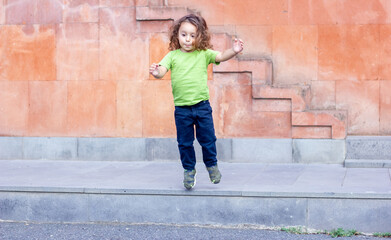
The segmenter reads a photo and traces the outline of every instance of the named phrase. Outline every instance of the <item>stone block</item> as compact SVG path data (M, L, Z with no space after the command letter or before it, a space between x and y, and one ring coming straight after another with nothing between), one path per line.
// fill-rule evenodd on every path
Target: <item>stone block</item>
M21 82L1 81L0 82L0 135L5 136L22 136L28 133L28 129L29 100L29 82L25 81ZM0 76L2 75L0 70ZM1 35L1 28L0 33Z
M169 160L179 160L180 158L177 141L175 138L147 138L146 141L146 160L150 161Z
M99 41L99 53L100 79L107 80L136 80L140 81L148 78L148 70L149 66L148 59L148 48L149 42L147 38L147 34L137 34L138 27L135 18L135 12L134 8L120 7L115 7L111 8L100 8Z
M252 76L252 84L271 84L272 80L272 70L273 66L271 61L263 59L258 59L260 60L239 60L239 72L251 72Z
M14 24L12 25L21 24L51 24L60 23L62 20L62 6L61 2L57 1L50 1L40 0L32 1L28 0L16 1L7 0L3 2L6 9L6 24Z
M379 72L378 69L379 66L378 61L374 61L373 54L379 52L379 25L372 24L362 25L355 23L355 25L342 25L338 24L328 25L319 25L318 28L319 35L318 36L318 76L319 80L334 80L349 79L349 81L358 80L377 80ZM369 63L367 59L371 59Z
M232 159L236 162L246 162L269 163L292 163L292 139L232 139Z
M237 37L245 41L246 46L243 51L243 55L250 57L266 57L271 58L272 54L272 50L273 28L272 26L258 26L240 25L236 27Z
M188 12L186 8L182 7L136 7L136 18L138 21L159 20L177 20L182 17L186 15Z
M142 97L141 93L144 86L142 81L117 81L116 98L116 102L117 110L116 108L117 122L117 135L120 137L142 137L143 122L142 115L142 110L143 106L142 101Z
M164 6L164 1L162 0L148 0L148 5L151 6Z
M224 14L225 20L225 24L248 25L288 25L288 2L281 0L272 1L266 0L257 0L259 1L245 0L241 1L241 4L237 4L237 0L226 0L224 2L226 6L236 6L234 7L226 7Z
M371 159L346 159L344 163L344 166L347 168L391 168L391 160Z
M382 80L387 80L391 79L391 70L389 67L391 63L391 51L388 46L391 44L391 26L388 24L384 25L379 26L380 30L380 40L379 61L379 79Z
M342 164L345 159L346 149L344 140L336 140L306 139L293 139L293 162L300 163L325 163Z
M310 3L306 0L296 0L290 3L289 18L289 23L295 25L306 25L329 24L335 24L336 18L340 14L337 14L337 6L339 2L335 0L325 2L322 0L312 0Z
M49 137L48 138L42 137L23 137L23 159L32 160L38 159L53 160L77 160L77 151L78 153L77 144L77 138L67 138L53 137L55 138Z
M252 104L252 111L265 112L290 112L292 107L291 101L290 100L280 99L253 99Z
M111 136L116 130L116 92L117 82L113 81L68 81L68 93L67 102L68 106L67 117L67 130L69 135L74 136Z
M67 83L63 81L32 81L29 85L29 104L28 131L30 136L66 136L67 126Z
M216 224L227 225L250 224L273 226L305 225L306 205L306 200L288 199L250 198L252 197L240 198L227 198L207 196L169 196L127 195L90 195L91 209L91 221L114 222L133 222L144 223L148 222L163 223L190 224Z
M1 31L2 39L2 45L0 48L2 52L2 67L0 71L1 78L13 81L28 81L38 81L56 80L56 46L55 27L52 25L8 25L2 27Z
M0 2L0 25L4 25L5 21L5 11L4 2L2 2L4 1Z
M229 61L225 62L222 64L214 66L214 72L235 72L246 73L250 72L252 77L252 84L271 84L272 80L272 61L265 59L243 60L234 58ZM218 39L215 39L215 41L223 42L227 42L227 45L231 45L230 41L226 38L230 38L226 35L222 34L217 35Z
M124 138L78 138L78 159L81 160L113 161L142 161L146 159L146 146L145 139L141 138L130 138L132 139Z
M311 109L335 109L336 105L335 98L335 81L312 81L311 84Z
M135 6L148 6L149 2L149 0L135 0L137 1L131 0L125 0L131 2L135 2ZM111 1L113 0L109 0L107 1ZM106 1L108 0L104 0Z
M282 85L297 84L310 84L312 80L317 80L318 54L317 45L318 47L318 27L313 25L282 25L282 26L273 26L273 61L274 65L273 72L273 83Z
M391 135L391 94L390 96L391 88L391 81L387 80L383 81L380 81L380 134L383 135Z
M307 139L305 138L314 139L318 139L316 138L323 139L328 139L332 138L332 127L330 126L293 126L292 129L292 138L297 139Z
M289 88L275 88L270 86L264 85L253 85L252 94L254 98L269 99L290 99L292 106L292 111L303 111L307 108L308 88L295 87Z
M56 1L36 0L37 1L32 1L36 3L34 14L34 23L43 24L57 24L62 22L63 18L63 6L62 2Z
M136 5L134 4L141 5L147 5L148 0L111 0L100 0L100 6L103 7L133 7Z
M379 92L380 85L379 81L336 81L336 104L337 110L344 110L349 112L349 118L347 122L348 126L347 131L348 135L379 135L379 118L380 90Z
M182 0L169 0L164 2L171 7L185 7L192 11L199 13L204 17L207 22L209 27L219 25L217 26L221 26L225 24L224 14L226 7L226 3L223 1L198 0L184 1Z
M391 188L391 181L389 173L389 169L381 168L367 168L369 169L361 168L347 168L345 176L343 183L343 187L347 189L361 189L363 192L368 189L371 189L371 192L388 192Z
M224 86L220 97L221 101L216 110L215 117L218 118L219 127L217 132L225 137L235 138L236 137L252 137L256 138L260 136L264 138L291 138L291 116L290 112L252 112L252 100L251 93L252 89L251 85L227 85L229 86Z
M99 24L100 22L99 28L100 40L105 39L112 37L117 37L122 35L128 37L130 41L134 37L137 30L137 25L135 17L135 9L131 7L109 7L105 8L99 8Z
M387 9L387 1L383 2L384 1L370 0L361 0L357 1L353 0L348 0L341 2L337 1L336 10L340 13L345 13L343 14L337 14L335 19L338 24L347 24L345 25L354 24L364 24L369 25L384 24L389 23L386 21L388 13Z
M172 94L171 85L170 81L145 81L144 86L142 90L142 103L143 107L142 111L143 127L143 137L149 138L150 137L176 137L176 133L174 113L175 108Z
M88 222L89 211L88 204L88 195L82 194L66 194L44 193L31 193L23 195L28 197L28 205L27 218L29 221L40 222ZM96 209L91 209L92 212Z
M168 48L170 42L169 37L167 33L155 33L150 37L149 46L149 64L155 63L159 63L169 51ZM171 78L171 71L168 71L164 77L163 76L162 80L170 80ZM156 79L150 74L149 75L149 79L154 80Z
M177 140L174 138L146 138L146 160L152 161L156 161L163 160L163 161L170 160L179 161L180 157ZM232 149L231 145L232 139L217 139L216 143L217 153L217 157L218 161L230 161L232 158L232 152L231 154ZM198 162L202 162L203 160L202 152L202 148L195 138L194 145L196 156Z
M347 159L385 159L391 160L391 137L387 136L349 136L346 140L347 155Z
M216 142L217 156L217 160L220 161L232 161L232 139L220 139L218 138ZM202 148L200 144L199 144L197 140L194 141L194 145L197 161L198 162L203 162Z
M19 159L23 159L23 139L19 137L0 137L0 160L8 160Z
M86 1L67 1L63 3L63 22L69 23L70 22L98 22L99 20L99 0L88 0Z
M28 216L29 204L28 196L24 194L7 192L1 192L0 195L0 218L1 220L24 221L28 220Z
M164 33L167 35L169 30L172 25L172 21L169 20L165 21L161 21L155 20L157 21L151 20L153 21L139 21L137 22L138 32L143 33ZM167 48L168 44L164 47Z
M342 225L344 229L354 229L360 232L391 232L391 226L389 223L391 222L391 201L387 200L349 199L308 199L308 227L316 229L325 229L330 230L340 228Z
M215 47L217 51L223 51L223 50L231 47L232 45L232 38L225 32L221 33L212 33L211 36L211 44ZM236 61L235 57L234 59L230 59ZM220 64L219 67L221 67Z
M230 161L233 159L232 154L233 154L232 145L232 139L217 139L216 143L217 151L217 157L218 161Z
M310 112L292 112L292 124L294 127L305 126L303 127L310 126L321 126L319 127L331 126L331 137L334 139L344 139L346 136L346 123L347 119L346 115L347 115L345 111L312 111Z
M57 43L56 47L57 75L58 80L99 80L99 23L67 23L65 24L59 24L57 28Z

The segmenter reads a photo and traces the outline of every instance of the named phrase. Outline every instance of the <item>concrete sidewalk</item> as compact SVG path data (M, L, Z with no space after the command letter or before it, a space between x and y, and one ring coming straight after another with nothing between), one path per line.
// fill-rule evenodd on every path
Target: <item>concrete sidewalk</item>
M267 164L245 163L219 163L223 177L221 183L216 185L210 183L205 166L201 163L197 163L197 183L194 189L190 191L185 190L182 183L183 171L179 162L122 162L100 161L83 161L1 160L0 165L0 219L5 220L64 222L89 222L93 221L112 222L147 222L170 223L225 224L231 225L250 224L272 226L300 225L318 229L346 228L369 232L391 232L391 169L357 168L345 168L340 165L316 164Z

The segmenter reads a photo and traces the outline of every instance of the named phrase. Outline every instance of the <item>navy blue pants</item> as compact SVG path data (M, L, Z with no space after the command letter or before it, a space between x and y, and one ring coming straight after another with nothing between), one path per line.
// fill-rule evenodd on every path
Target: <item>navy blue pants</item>
M191 106L175 106L175 120L177 132L177 138L181 161L184 169L189 170L195 169L196 161L195 151L193 145L194 139L194 132L196 132L196 137L202 148L203 158L206 167L210 167L217 164L216 151L216 139L212 115L212 109L208 100L206 100Z

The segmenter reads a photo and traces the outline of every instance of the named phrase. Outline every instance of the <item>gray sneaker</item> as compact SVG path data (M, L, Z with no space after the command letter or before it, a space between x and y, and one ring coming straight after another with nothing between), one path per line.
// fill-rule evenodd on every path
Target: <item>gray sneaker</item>
M216 165L211 167L207 167L207 170L209 174L210 179L212 183L217 184L220 182L222 176L218 168L217 163Z
M184 181L183 179L184 187L188 190L192 189L195 185L196 183L195 175L196 177L196 170L186 170L185 168L184 173Z

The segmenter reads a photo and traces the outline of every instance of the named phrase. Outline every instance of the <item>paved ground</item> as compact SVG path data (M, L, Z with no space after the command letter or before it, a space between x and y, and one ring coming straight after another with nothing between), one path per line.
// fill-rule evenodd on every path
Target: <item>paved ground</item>
M227 194L236 195L295 196L315 197L320 196L367 196L371 198L391 197L391 169L385 168L345 168L341 165L315 164L267 164L245 163L220 163L220 167L223 177L220 184L214 185L210 183L206 170L202 163L197 163L197 184L193 191L185 194ZM58 191L92 192L96 190L117 191L129 190L141 193L183 193L185 190L182 183L183 177L183 170L178 162L124 162L96 161L92 162L86 161L53 161L1 160L0 165L0 190L10 189L23 191L27 190Z
M331 208L338 204L337 209L345 210L335 213L335 218L326 214L324 220L318 216L317 222L320 229L326 223L341 226L342 224L356 220L359 215L367 228L362 229L375 229L370 226L380 226L374 221L381 221L383 228L389 232L387 223L391 217L391 169L383 168L345 168L341 165L313 164L268 164L246 163L219 163L223 176L221 183L216 185L210 183L206 170L202 163L197 163L197 184L193 191L186 191L182 185L183 171L179 162L136 162L84 161L0 160L0 192L4 193L3 204L0 208L0 220L4 215L15 217L10 219L19 220L50 219L44 213L60 222L70 216L58 214L56 207L57 201L52 198L37 196L27 198L18 194L8 194L18 192L25 194L34 193L63 193L88 194L92 197L107 194L108 197L104 207L113 199L114 203L131 208L133 203L124 202L114 196L142 196L156 204L158 200L152 201L154 196L166 196L167 209L176 210L177 223L181 223L182 215L187 212L171 207L174 202L180 207L185 198L195 202L188 197L195 195L197 200L217 199L219 204L232 208L237 207L231 211L224 211L225 215L233 212L242 213L240 199L259 199L282 198L277 204L285 204L285 200L292 203L288 209L293 217L305 218L294 211L297 206L305 207L301 200L288 200L292 199L335 199L335 201L322 202L323 208ZM254 221L263 220L272 226L275 220L281 220L278 216L288 216L284 209L276 206L277 212L273 212L271 201L258 207L257 202L251 201L260 213ZM90 204L90 199L67 197L57 203L66 205L68 201L75 201L66 206L75 208L72 217L84 216L82 204ZM95 219L105 219L106 215L114 214L112 218L116 220L117 206L113 204L114 209L105 208L90 218L72 221L100 221ZM80 225L30 225L45 229L50 226L56 229L84 228ZM132 210L118 216L126 222L139 222L126 220ZM138 230L142 235L143 229L160 228L156 226L140 226ZM170 225L162 228L162 234L172 233ZM345 215L346 211L363 214L353 214L347 218L338 214ZM372 200L378 202L377 209L372 208L371 202L366 200ZM220 206L214 206L216 214L225 209ZM3 223L1 228L17 226ZM140 217L141 222L155 222ZM189 232L201 230L185 227ZM223 197L230 197L233 201L225 201ZM116 226L113 231L120 231L121 226ZM341 203L347 199L347 208ZM364 199L356 203L351 199ZM98 204L102 199L91 201ZM182 227L171 227L181 231ZM139 197L137 203L143 206ZM194 217L188 221L194 224ZM95 229L105 228L111 226L97 227ZM204 229L201 231L221 231ZM31 209L27 213L22 209ZM248 212L246 218L253 213ZM207 213L204 217L211 218ZM50 205L47 212L46 205ZM154 233L155 229L148 232ZM281 219L287 222L291 220ZM72 232L80 230L69 230ZM366 212L361 210L366 208Z
M325 234L302 234L298 235L276 230L253 229L244 227L238 228L225 228L213 226L189 226L167 225L145 224L130 225L120 224L66 224L6 223L0 223L0 240L43 240L47 239L60 240L117 240L130 239L134 240L138 239L142 240L155 239L168 239L172 240L181 239L189 240L196 239L208 240L206 239L225 240L233 239L238 240L259 240L263 239L272 240L308 240L337 239ZM360 235L362 236L344 237L336 238L338 239L359 240L367 239L374 240L379 238Z

